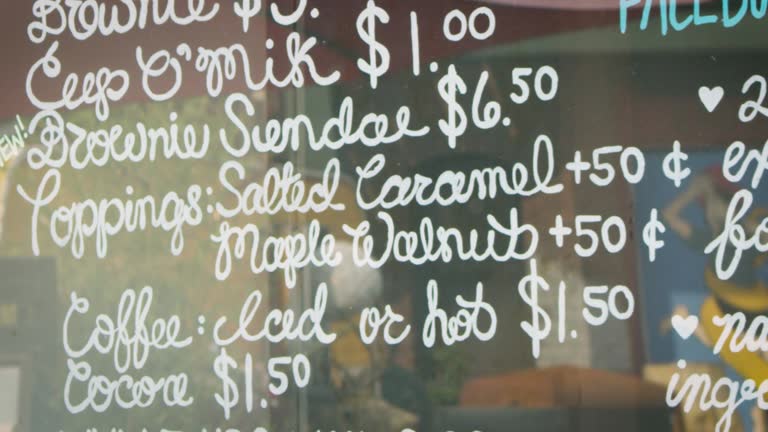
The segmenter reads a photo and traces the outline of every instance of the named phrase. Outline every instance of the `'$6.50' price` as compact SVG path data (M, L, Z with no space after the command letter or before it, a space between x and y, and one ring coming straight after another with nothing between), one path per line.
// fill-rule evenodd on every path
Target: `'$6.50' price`
M618 320L627 320L633 315L635 306L634 296L627 286L617 285L613 287L603 286L589 286L584 288L582 315L585 321L592 326L599 326L604 324L612 317ZM531 260L529 274L520 280L518 290L521 297L531 308L531 321L523 321L520 326L532 340L532 354L536 359L540 356L541 342L549 336L552 330L553 320L549 313L539 304L539 296L541 291L550 292L550 286L545 279L538 274L536 260ZM557 299L557 312L558 342L563 343L566 338L566 284L562 282L558 286ZM571 329L570 334L572 338L578 337L576 331Z
M462 76L458 73L455 65L449 65L448 69L437 85L438 94L446 104L447 112L447 118L438 121L438 126L443 135L447 137L450 148L456 148L457 138L463 136L470 120L473 125L482 130L487 130L501 124L508 128L511 121L508 117L502 118L501 105L498 101L492 100L486 102L485 91L490 76L488 71L482 71L473 92ZM556 70L550 66L545 65L535 70L529 67L517 67L512 70L512 84L515 89L510 95L511 100L516 104L522 104L528 102L531 97L546 102L554 99L558 92L559 80ZM472 95L470 119L459 99L471 91ZM533 81L533 92L529 82Z
M270 393L276 396L284 394L287 390L292 377L297 388L305 388L309 382L311 373L310 360L303 354L298 354L293 357L289 356L273 357L267 363L267 371L270 381L268 386ZM235 379L231 376L231 372L238 372L238 363L222 348L220 353L215 359L213 368L217 376L221 379L222 387L221 393L214 394L216 401L224 410L226 420L230 418L231 410L240 403L240 389ZM246 411L249 413L253 411L254 369L252 356L249 352L245 357L242 374L242 379L244 386L242 393ZM257 376L263 375L257 372Z

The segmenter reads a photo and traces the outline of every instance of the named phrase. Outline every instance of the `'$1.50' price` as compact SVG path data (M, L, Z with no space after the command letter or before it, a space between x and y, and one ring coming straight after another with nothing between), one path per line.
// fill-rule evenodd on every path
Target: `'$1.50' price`
M613 287L603 286L589 286L584 288L582 316L587 323L592 326L599 326L605 324L610 317L620 320L627 320L633 315L635 306L634 294L625 286L619 285ZM542 291L546 292L550 291L550 286L545 279L538 274L536 260L531 260L529 274L520 280L518 290L521 297L531 308L531 321L523 321L520 326L532 340L532 354L536 359L540 356L541 342L549 336L552 330L553 319L550 315L539 303L539 296ZM557 312L558 342L563 343L566 338L566 286L564 282L559 283L557 295ZM571 330L570 335L574 339L577 335L575 330Z
M308 358L303 354L298 354L292 357L288 356L270 358L267 364L267 373L270 379L268 387L271 394L278 396L284 394L288 388L290 380L289 375L293 378L295 385L299 388L305 388L310 381L311 369ZM241 393L240 388L231 374L239 372L237 362L222 348L220 353L215 359L213 369L222 382L221 393L215 393L215 400L223 408L226 420L230 418L231 410L239 404L241 399ZM246 411L249 413L253 411L254 377L254 369L252 355L248 352L245 356L241 379L244 384L242 396ZM281 369L288 367L290 374Z

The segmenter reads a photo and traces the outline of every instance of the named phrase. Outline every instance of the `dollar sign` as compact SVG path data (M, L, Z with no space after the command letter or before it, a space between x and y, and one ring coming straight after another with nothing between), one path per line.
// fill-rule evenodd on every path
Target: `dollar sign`
M534 358L538 359L540 351L540 342L549 335L551 328L551 320L549 316L538 303L538 292L539 288L548 291L550 286L542 277L537 274L536 260L531 260L531 272L521 280L518 286L519 293L525 302L531 307L532 315L530 322L524 321L521 324L522 329L528 334L532 341L532 354Z
M673 151L666 156L663 161L663 171L666 177L674 182L676 187L680 187L682 181L690 175L691 171L689 168L682 168L681 162L688 160L688 155L680 150L680 141L675 141L673 147Z
M456 138L463 135L466 130L467 124L467 116L464 110L457 101L457 92L461 94L466 94L467 90L467 86L463 79L457 73L454 65L450 65L446 74L442 77L438 83L438 91L441 97L447 104L448 112L448 116L447 120L439 120L438 124L441 131L448 139L450 148L455 148L456 144Z
M223 390L221 395L217 393L214 395L217 402L224 410L226 420L230 418L231 408L237 405L239 397L237 385L229 375L229 368L237 368L237 363L227 353L223 347L220 353L215 360L213 368L215 373L222 381Z
M356 23L358 32L361 38L369 47L369 60L358 59L357 64L358 68L364 73L369 74L371 88L376 89L379 77L386 73L389 68L390 60L389 50L382 44L376 40L376 21L379 20L385 24L389 22L389 15L385 10L377 6L373 0L369 0L366 9L359 15Z
M241 0L234 3L234 11L236 15L242 18L243 32L248 32L249 27L250 19L256 16L260 11L262 7L262 0Z
M666 232L666 228L658 219L658 212L655 208L651 210L651 214L649 222L644 227L642 233L644 242L648 248L650 262L654 262L656 257L656 251L665 245L663 240L658 239L658 234Z

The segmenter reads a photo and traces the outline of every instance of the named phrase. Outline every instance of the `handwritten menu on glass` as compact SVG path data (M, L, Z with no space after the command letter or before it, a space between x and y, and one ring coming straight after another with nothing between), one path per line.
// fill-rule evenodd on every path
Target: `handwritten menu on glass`
M443 0L439 1L355 0L36 0L3 4L0 22L4 38L0 135L0 432L113 431L241 432L608 431L768 431L768 40L766 0Z

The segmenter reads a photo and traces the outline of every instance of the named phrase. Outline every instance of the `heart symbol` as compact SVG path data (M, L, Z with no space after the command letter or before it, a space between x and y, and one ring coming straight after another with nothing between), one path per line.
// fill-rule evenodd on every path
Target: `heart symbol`
M671 323L676 332L680 335L681 338L685 340L689 338L697 328L699 322L698 318L694 315L690 315L684 318L678 315L674 315L671 319Z
M710 113L714 111L722 99L724 92L723 88L718 86L718 87L709 88L705 86L701 86L698 93L701 101L704 106Z

